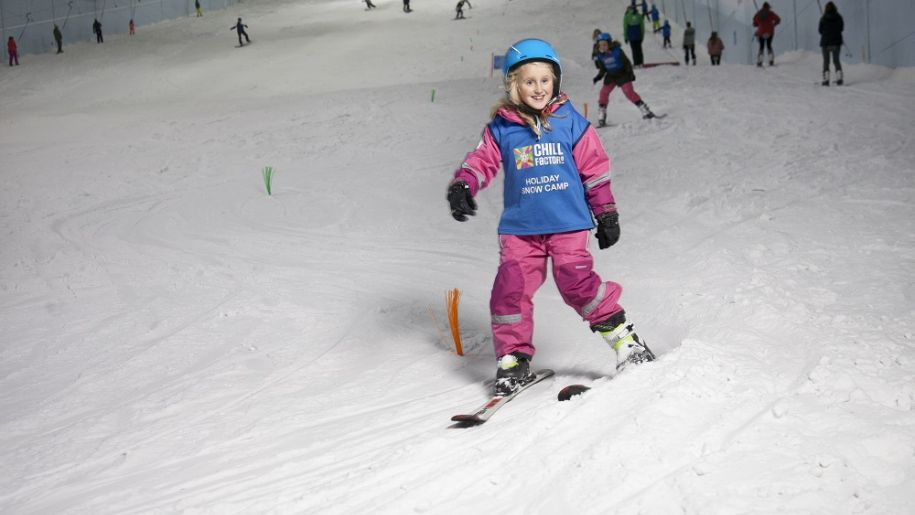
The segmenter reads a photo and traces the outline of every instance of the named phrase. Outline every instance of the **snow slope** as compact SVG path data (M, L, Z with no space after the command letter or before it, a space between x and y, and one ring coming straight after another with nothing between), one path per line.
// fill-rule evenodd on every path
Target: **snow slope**
M548 37L563 57L564 84L577 108L595 110L590 32L621 26L623 0L496 0L475 4L466 21L453 21L453 3L416 2L409 16L392 0L367 13L355 1L267 1L143 28L136 37L70 46L63 55L36 55L0 75L0 158L4 186L0 195L0 513L329 513L906 513L915 498L915 143L915 72L848 66L846 88L818 87L819 55L782 54L775 68L731 66L661 67L640 71L635 89L665 120L648 122L616 91L609 109L614 126L600 132L611 157L624 237L609 251L593 249L599 273L624 285L623 304L661 359L611 380L612 354L563 303L550 280L537 295L536 366L557 369L558 377L515 400L483 427L452 428L449 417L483 402L494 371L487 300L498 259L495 231L502 199L498 185L479 195L479 216L461 225L449 218L443 194L452 171L474 146L501 87L488 68L490 54L525 36ZM461 289L461 323L467 356L456 356L445 333L444 293ZM594 390L567 404L553 401L564 384L593 380ZM237 50L229 25L243 15L255 44ZM674 60L652 39L645 44L647 61ZM275 168L272 197L265 194L260 169Z

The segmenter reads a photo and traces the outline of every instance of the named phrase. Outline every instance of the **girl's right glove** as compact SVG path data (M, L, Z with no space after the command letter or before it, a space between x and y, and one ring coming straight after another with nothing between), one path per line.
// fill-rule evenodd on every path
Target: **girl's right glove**
M447 197L451 210L451 214L455 220L462 222L468 220L467 215L474 216L477 208L475 201L472 196L468 185L464 181L459 181L454 183L449 187Z
M598 240L600 249L606 249L613 245L619 240L620 234L620 229L617 212L607 212L596 217L598 224L595 236Z

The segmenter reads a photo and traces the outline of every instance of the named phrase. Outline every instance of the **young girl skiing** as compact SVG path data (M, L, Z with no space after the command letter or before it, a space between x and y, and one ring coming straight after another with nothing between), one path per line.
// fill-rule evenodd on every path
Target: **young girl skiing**
M596 61L599 70L598 75L592 80L595 85L602 79L604 84L599 93L598 103L600 117L597 125L603 128L606 124L606 110L611 92L616 86L620 86L625 96L638 107L646 119L655 118L654 114L635 91L632 83L635 79L632 65L622 49L618 41L611 41L611 36L607 33L602 33L598 38L598 54Z
M618 216L610 181L609 160L596 133L560 90L562 72L559 58L549 43L538 39L526 39L513 44L506 53L503 71L506 96L493 107L492 121L484 128L482 138L476 149L468 154L449 186L447 197L453 218L462 222L478 208L473 197L492 183L501 166L504 170L503 210L498 229L500 241L500 265L492 288L490 304L492 333L497 363L495 395L508 395L536 378L529 364L534 354L532 297L545 280L548 259L552 259L553 276L564 300L616 350L618 371L628 364L655 359L650 350L640 340L618 302L622 286L602 279L593 271L593 259L588 249L588 234L594 226L592 215L597 219L597 237L601 250L614 245L620 236Z

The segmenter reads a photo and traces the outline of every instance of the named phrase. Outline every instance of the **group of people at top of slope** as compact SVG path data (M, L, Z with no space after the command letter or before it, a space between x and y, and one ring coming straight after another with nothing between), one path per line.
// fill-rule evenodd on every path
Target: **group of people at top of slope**
M642 47L645 31L645 18L650 17L655 33L660 32L663 38L663 48L671 48L671 27L668 19L660 24L660 13L653 3L649 9L647 0L641 0L641 13L636 0L632 0L624 15L623 28L624 41L630 45L634 66L639 69L644 63ZM823 54L823 83L828 86L830 75L829 63L831 59L836 71L836 83L841 85L843 81L840 57L840 49L843 44L844 21L833 1L828 1L825 6L819 22L818 30L821 37L820 44ZM763 67L764 57L767 53L769 66L774 65L774 52L772 46L776 26L780 24L781 19L772 9L769 2L763 2L762 7L753 15L752 24L755 29L754 35L758 42L757 67ZM695 30L691 22L687 22L684 32L682 45L685 64L696 64L695 47ZM712 65L720 65L725 45L717 32L713 31L706 43L709 57ZM593 35L595 50L597 45L598 28Z

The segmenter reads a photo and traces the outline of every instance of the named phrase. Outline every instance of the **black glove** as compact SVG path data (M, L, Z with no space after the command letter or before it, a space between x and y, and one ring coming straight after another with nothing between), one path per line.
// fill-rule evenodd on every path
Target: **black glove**
M451 185L448 190L447 199L450 205L451 213L455 220L462 222L468 220L467 215L474 216L477 206L471 194L469 187L465 182L459 181Z
M597 220L598 224L595 237L598 239L600 249L606 249L613 245L619 240L620 234L620 230L617 212L609 212L597 216Z
M599 82L600 78L601 77L597 77L595 78L594 78L592 82L596 85Z

